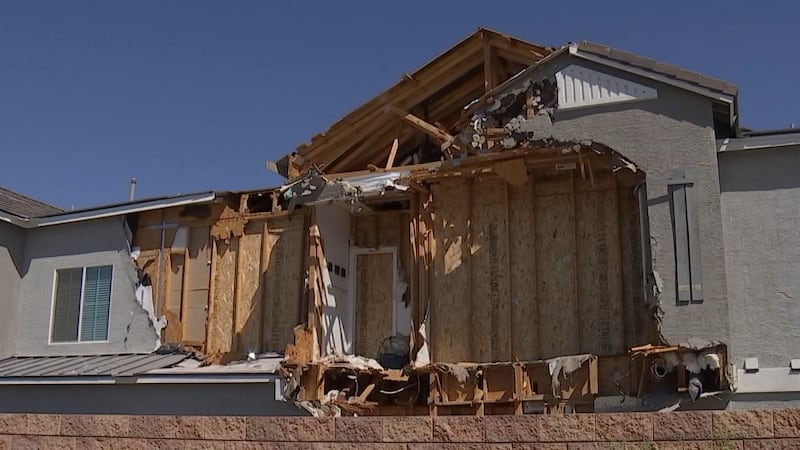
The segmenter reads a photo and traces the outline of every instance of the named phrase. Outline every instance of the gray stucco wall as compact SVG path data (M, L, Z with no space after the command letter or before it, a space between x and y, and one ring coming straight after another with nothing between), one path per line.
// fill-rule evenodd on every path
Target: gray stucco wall
M101 384L87 385L0 385L0 413L92 414L165 415L216 415L249 416L267 415L280 416L309 416L308 412L286 402L275 399L273 383L227 383L223 384L133 384L105 385Z
M17 325L16 317L21 283L21 274L24 261L24 230L9 224L0 222L0 311L3 311L0 315L0 359L13 354L15 345Z
M24 250L26 263L24 267L21 286L15 355L65 355L141 352L153 351L158 338L147 314L137 303L135 293L136 273L127 249L126 238L121 218L111 218L73 224L59 225L27 230ZM113 264L109 338L107 342L49 344L49 336L56 269Z
M744 357L758 357L760 367L787 367L791 358L800 358L800 174L800 146L719 153L719 163L729 305L731 311L732 361L741 369Z
M664 285L659 297L664 314L661 327L662 336L670 343L679 343L693 337L729 342L729 322L726 298L726 279L721 220L719 185L711 100L705 97L586 61L570 55L563 55L534 74L534 78L554 77L555 72L571 64L577 64L658 89L658 99L581 108L555 112L552 124L545 123L540 129L539 138L549 135L558 140L567 141L591 140L604 144L628 158L646 173L648 197L653 270L657 272ZM698 304L678 305L676 299L675 265L671 216L665 181L674 169L694 168L697 174L697 191L703 276L704 301Z

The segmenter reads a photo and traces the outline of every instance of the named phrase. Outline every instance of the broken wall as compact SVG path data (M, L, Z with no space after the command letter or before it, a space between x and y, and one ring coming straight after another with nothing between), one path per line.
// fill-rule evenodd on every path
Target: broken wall
M583 179L576 170L560 172L544 169L531 172L519 184L509 184L500 177L456 178L435 182L431 187L433 224L430 337L433 360L439 362L533 360L568 354L591 353L599 355L623 354L630 347L647 339L647 327L652 321L642 303L641 268L637 203L632 191L637 177L616 179L608 170Z
M304 262L306 235L306 215L302 210L292 214L250 213L235 210L223 203L142 213L138 218L135 244L142 248L139 265L152 280L154 301L158 302L161 224L171 224L165 231L165 246L159 311L169 320L164 331L164 342L179 342L201 348L215 360L228 361L241 358L247 353L282 352L287 344L293 342L293 327L302 322L301 309L303 298ZM198 309L193 316L191 308Z
M632 161L647 174L648 210L653 269L657 274L660 305L664 312L660 331L667 342L678 343L695 336L726 342L730 340L726 294L727 290L723 249L719 182L711 100L670 86L583 60L570 55L562 55L549 62L532 75L537 78L546 77L552 79L557 71L571 64L575 64L636 82L658 90L658 99L609 105L586 107L553 112L552 123L547 115L536 116L538 139L552 138L563 142L591 140L608 146ZM676 263L670 206L666 181L673 169L694 169L703 277L703 301L698 303L678 304L676 293Z
M134 264L129 253L125 226L122 218L117 217L27 230L24 247L25 259L20 294L19 310L17 320L16 354L38 356L151 352L157 347L157 335L147 314L138 304L135 293L137 278ZM103 342L63 343L49 344L56 269L113 264L108 340Z

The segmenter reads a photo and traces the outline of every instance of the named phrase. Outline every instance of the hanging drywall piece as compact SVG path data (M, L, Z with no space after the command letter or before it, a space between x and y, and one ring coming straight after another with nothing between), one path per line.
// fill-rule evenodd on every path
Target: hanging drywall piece
M657 98L657 90L625 79L613 76L578 65L573 64L556 73L556 77L558 89L559 109L567 109L606 104L653 99Z

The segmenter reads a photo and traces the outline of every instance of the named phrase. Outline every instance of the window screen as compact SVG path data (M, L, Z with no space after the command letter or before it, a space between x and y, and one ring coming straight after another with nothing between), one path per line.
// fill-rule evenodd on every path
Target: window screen
M56 284L51 342L105 341L108 337L109 314L111 291L112 265L81 268L59 269L56 273Z

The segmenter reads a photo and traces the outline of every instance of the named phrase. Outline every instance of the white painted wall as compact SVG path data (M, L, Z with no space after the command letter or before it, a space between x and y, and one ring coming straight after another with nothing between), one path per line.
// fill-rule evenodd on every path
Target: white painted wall
M335 204L316 206L316 218L323 241L325 255L327 262L344 269L346 277L328 271L326 266L323 270L323 278L325 283L327 294L323 311L323 340L322 355L339 353L353 354L354 322L353 324L354 310L353 301L349 292L349 280L354 274L350 273L349 260L351 218L349 212Z

